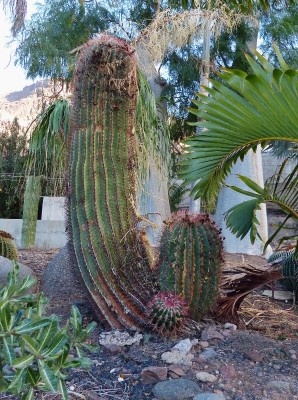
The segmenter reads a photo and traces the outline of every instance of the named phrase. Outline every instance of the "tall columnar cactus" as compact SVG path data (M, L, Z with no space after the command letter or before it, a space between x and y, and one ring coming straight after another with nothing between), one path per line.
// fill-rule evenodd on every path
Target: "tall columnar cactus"
M18 252L15 244L14 239L10 234L4 231L0 230L0 256L5 257L12 260L18 260Z
M161 240L160 271L160 283L162 291L171 291L184 297L190 308L189 312L190 318L197 320L209 311L215 303L218 295L221 272L222 252L222 240L218 230L206 214L193 214L186 211L177 211L167 222Z
M106 36L102 36L87 43L81 53L74 79L73 90L72 127L69 141L68 180L69 191L68 195L69 227L71 241L76 260L83 279L98 309L112 327L141 327L147 324L146 305L156 291L156 283L147 256L146 239L142 233L138 231L138 217L134 203L136 196L136 143L134 123L137 94L137 66L135 50L122 40Z
M24 197L23 212L22 237L22 246L25 248L33 247L35 244L36 229L37 223L39 202L41 194L41 184L42 176L29 176L27 179Z

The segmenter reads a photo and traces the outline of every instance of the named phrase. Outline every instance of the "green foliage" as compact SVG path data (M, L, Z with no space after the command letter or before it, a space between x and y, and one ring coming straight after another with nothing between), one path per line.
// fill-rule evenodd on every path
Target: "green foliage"
M135 209L137 166L137 151L138 139L134 128L138 89L136 56L129 44L115 37L102 36L87 43L81 52L74 82L74 94L72 110L72 128L69 141L68 187L69 231L75 257L84 281L96 305L111 327L141 327L147 325L146 305L155 292L155 281L150 266L146 236L139 232L137 226L139 217Z
M150 319L150 323L154 330L156 330L162 334L176 334L178 329L182 326L188 313L188 307L183 297L176 294L170 292L166 293L161 292L161 293L156 294L152 300L148 305L148 314Z
M239 178L253 191L244 190L234 186L228 186L233 190L253 198L240 204L234 206L226 212L226 222L227 226L235 235L241 239L245 237L249 232L252 244L259 235L257 230L259 222L257 218L256 213L262 203L271 203L280 208L284 215L284 220L270 237L265 244L264 251L282 229L287 227L287 223L290 219L298 224L298 215L297 211L298 203L298 164L295 164L290 174L287 175L285 179L282 178L284 169L292 159L286 159L282 164L277 173L266 181L264 189L247 177L239 175ZM297 234L293 234L295 235L282 237L279 242L282 243L284 240L293 239L297 240L296 252L298 252L298 245Z
M183 197L187 191L187 190L184 186L177 184L172 184L169 188L169 199L171 212L173 212L178 211L179 207L179 205L181 202L183 198Z
M23 214L22 237L22 245L24 248L33 247L35 243L36 226L37 224L38 210L39 202L41 194L41 186L42 176L29 176L27 179L24 197Z
M43 4L39 3L37 7L37 11L25 25L25 28L19 38L19 45L16 51L17 63L23 67L27 72L27 77L33 79L39 77L55 79L64 79L69 81L72 77L75 63L75 55L70 53L71 51L84 43L95 34L107 28L106 21L111 17L108 11L96 2L80 2L77 0L54 0Z
M298 300L298 259L293 249L289 251L281 251L273 253L268 259L268 262L272 262L278 259L282 259L282 274L284 278L282 282L288 290L292 292L296 301Z
M3 257L13 260L18 260L18 252L12 236L8 233L4 231L0 230L0 255Z
M206 130L198 136L188 139L184 142L189 146L181 162L180 177L184 179L186 183L197 182L194 187L193 192L197 198L202 197L211 208L222 183L236 161L243 158L250 149L255 150L258 144L266 145L273 140L282 140L297 143L298 110L298 72L287 67L279 52L277 52L281 65L281 69L276 69L258 53L256 53L260 64L247 55L247 59L255 74L247 74L238 70L225 70L225 73L219 75L228 86L212 80L213 88L206 88L212 97L208 97L198 94L199 100L194 101L198 108L189 110L199 118L205 120L195 123Z
M8 282L0 291L0 392L18 395L27 400L35 399L35 390L48 391L60 393L63 400L67 400L68 396L66 384L67 371L72 368L90 366L91 361L84 356L84 349L93 350L86 342L88 335L95 327L94 323L89 324L86 328L82 328L81 317L77 309L73 306L70 320L65 327L60 328L58 317L54 315L48 317L44 316L44 311L47 301L43 294L38 295L28 294L28 290L35 284L34 278L28 276L21 281L19 277L19 266L15 265L13 271L8 274Z
M138 71L138 92L135 116L135 128L138 142L138 146L136 148L137 154L138 174L142 181L146 178L150 169L149 163L152 156L160 170L167 172L169 170L170 160L170 143L169 132L164 113L162 107L156 99L145 77L139 69Z
M64 180L66 160L66 142L70 127L70 107L69 100L60 98L56 100L51 104L36 118L33 130L29 142L28 157L24 169L25 176L43 176L46 184L45 191L49 194L56 196L61 196L65 195L65 185Z
M273 6L269 14L265 14L262 19L260 34L262 38L262 42L260 45L261 52L266 55L270 61L276 65L278 65L278 61L272 43L275 42L283 55L285 60L293 69L297 69L298 64L297 45L298 26L297 22L298 18L298 9L297 4L287 7L281 4Z
M298 301L298 260L297 256L293 252L292 254L285 258L283 262L282 273L284 277L283 282L287 289L293 293L294 295L295 300Z
M23 191L22 190L24 177L23 179L22 174L27 152L27 144L26 135L22 130L16 117L10 124L10 122L3 125L0 134L0 218L21 218L22 210Z
M210 311L216 300L218 295L221 272L222 252L222 240L218 230L209 218L207 214L191 214L184 210L173 213L171 218L167 222L161 240L161 251L159 263L160 267L160 285L162 291L171 292L181 295L186 301L189 306L190 319L198 320L205 314Z

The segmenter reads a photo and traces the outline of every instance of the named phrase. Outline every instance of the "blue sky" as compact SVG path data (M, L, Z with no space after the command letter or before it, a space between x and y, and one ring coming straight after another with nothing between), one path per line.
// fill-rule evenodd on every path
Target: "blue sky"
M10 29L10 22L9 17L4 14L2 6L0 9L0 75L0 94L8 93L14 91L20 90L26 85L27 85L33 82L30 80L26 80L26 75L22 68L14 66L14 53L15 45L8 45L11 40ZM27 15L30 16L34 10L35 0L28 0L28 11Z

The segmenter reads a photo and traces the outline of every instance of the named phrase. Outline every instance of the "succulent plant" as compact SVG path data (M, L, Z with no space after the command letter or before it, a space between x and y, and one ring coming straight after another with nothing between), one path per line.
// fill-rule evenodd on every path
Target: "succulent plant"
M218 295L221 272L222 254L222 239L218 230L207 214L195 214L182 210L173 214L171 218L167 221L161 240L161 253L159 262L160 268L160 282L161 290L167 292L169 291L183 296L190 308L190 317L194 320L198 320L212 308L216 301Z
M281 282L282 282L287 289L293 293L296 301L298 300L298 258L293 249L288 251L281 251L273 253L268 259L268 262L272 262L280 258L282 259L282 274L284 278Z
M175 294L171 292L161 292L156 294L148 305L148 314L150 319L150 323L154 330L158 330L160 333L167 334L172 334L176 333L178 329L182 326L188 313L189 308L186 303L182 296Z
M282 281L285 286L289 291L293 292L296 303L298 300L298 257L292 252L289 256L284 259L282 265L282 273L284 278Z
M138 92L136 51L125 41L111 36L103 35L86 44L81 52L73 83L74 90L71 122L72 124L68 148L68 203L69 229L72 251L85 284L95 304L95 308L113 328L145 327L147 323L146 305L156 292L156 278L151 269L147 239L138 229L139 217L135 208L136 190L136 156L137 144L134 127L136 103Z
M275 252L270 255L267 261L270 263L279 259L284 260L292 254L293 254L293 251L291 250L289 251L284 250L276 252Z
M0 255L9 259L14 260L18 260L18 252L15 244L14 239L10 234L4 231L0 230Z

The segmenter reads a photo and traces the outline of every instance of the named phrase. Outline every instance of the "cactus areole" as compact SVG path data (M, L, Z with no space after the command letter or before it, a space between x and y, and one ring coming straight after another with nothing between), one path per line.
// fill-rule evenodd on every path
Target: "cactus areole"
M147 324L146 305L155 293L156 280L153 275L147 256L146 242L137 228L138 220L134 203L136 196L136 172L135 168L136 144L134 129L135 110L138 91L137 78L137 64L135 51L126 41L104 35L87 43L82 51L74 77L73 88L72 126L68 147L68 216L71 244L82 278L98 309L112 328L141 328Z

